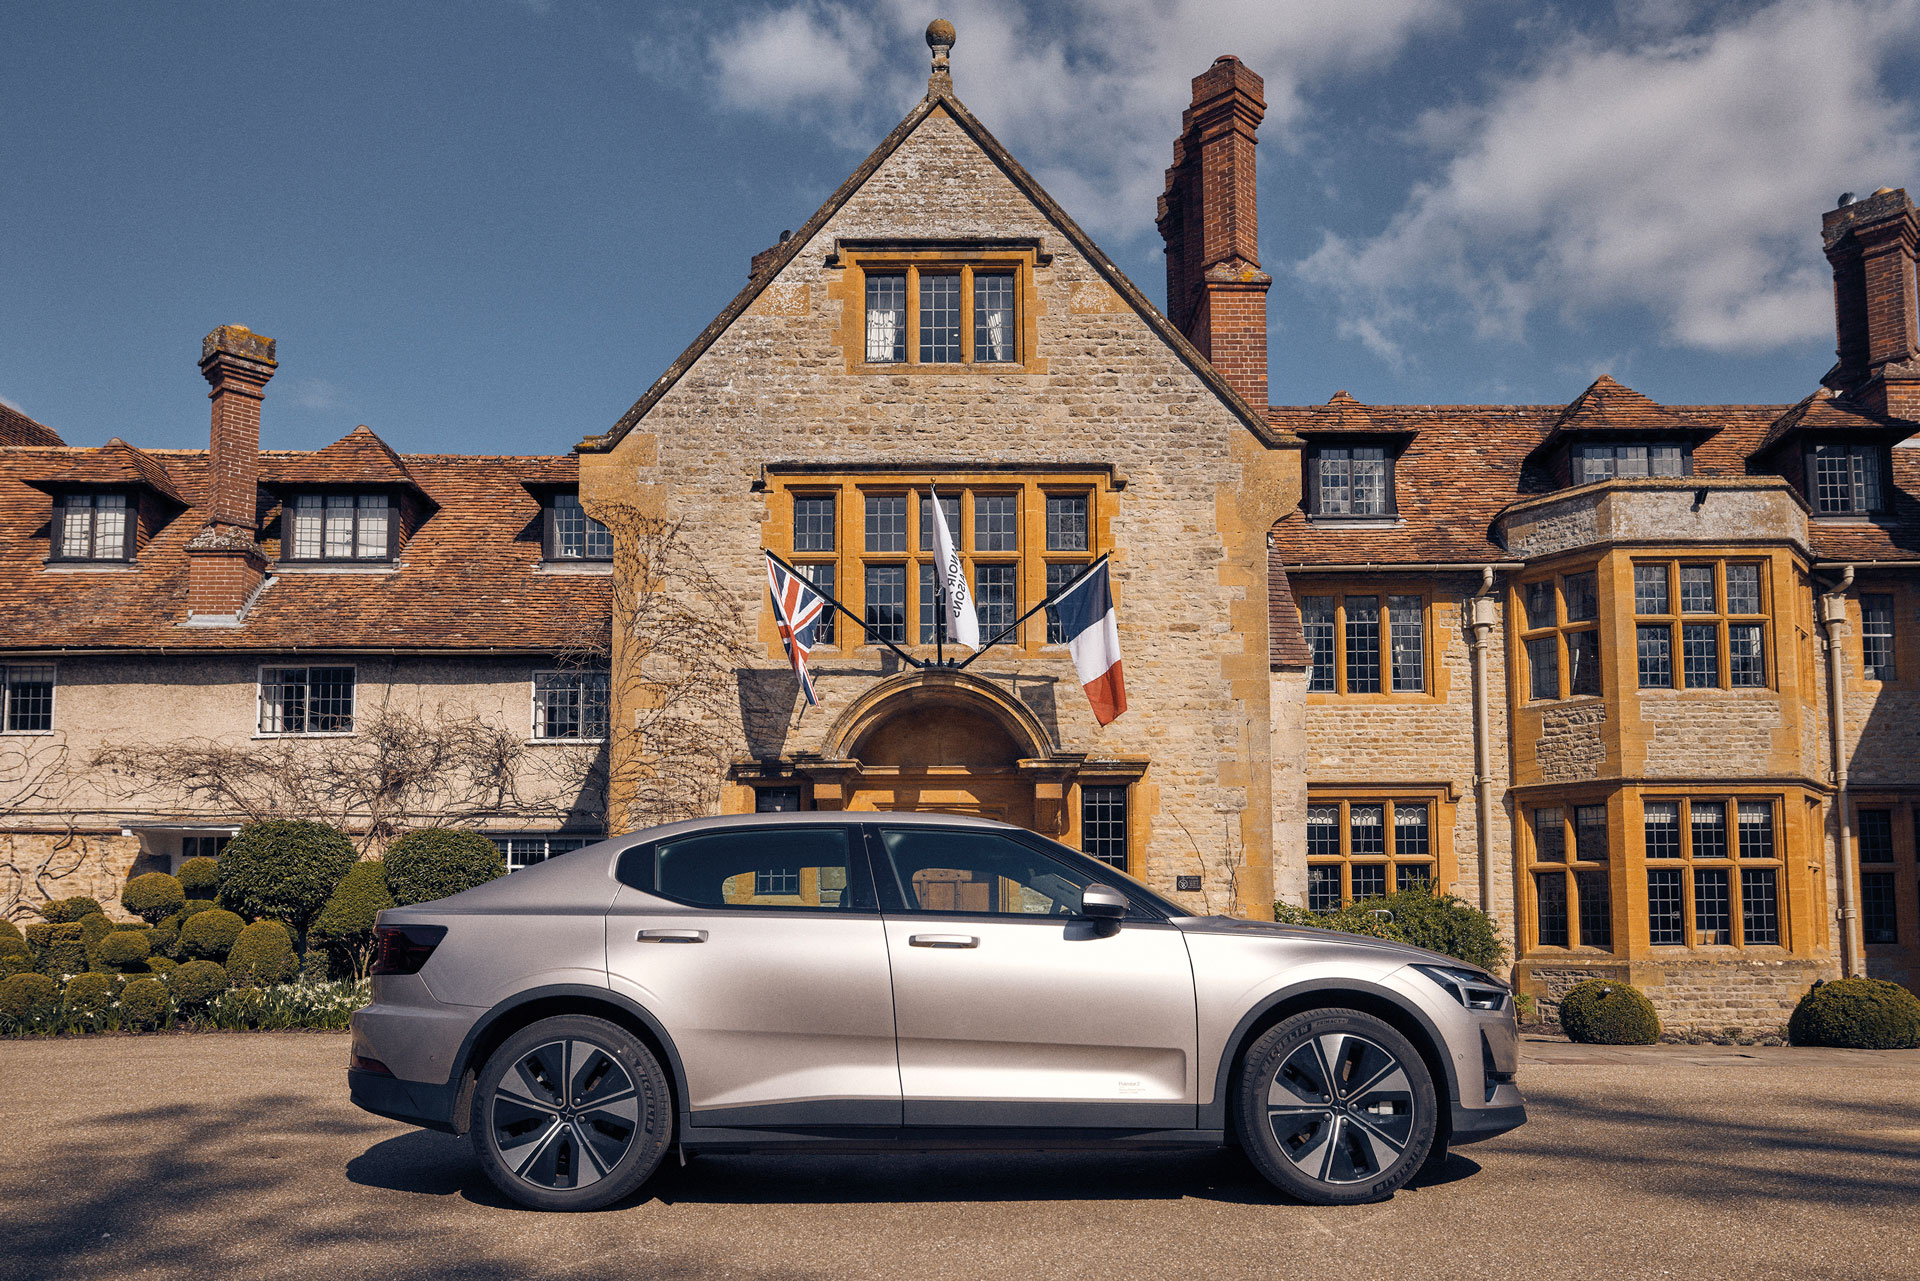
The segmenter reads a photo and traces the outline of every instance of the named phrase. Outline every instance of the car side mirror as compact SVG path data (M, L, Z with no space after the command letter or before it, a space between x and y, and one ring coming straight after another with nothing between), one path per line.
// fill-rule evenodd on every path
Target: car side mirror
M1092 919L1117 921L1125 916L1130 906L1129 900L1117 890L1104 884L1090 884L1082 892L1080 915Z

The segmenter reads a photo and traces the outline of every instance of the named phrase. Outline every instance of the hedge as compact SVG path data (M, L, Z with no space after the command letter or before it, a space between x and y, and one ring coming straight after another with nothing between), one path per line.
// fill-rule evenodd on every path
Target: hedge
M329 825L303 820L274 820L246 825L227 846L217 862L221 905L252 919L268 918L280 921L294 931L303 933L358 856L348 837Z
M396 904L403 906L441 899L505 875L505 860L497 845L476 833L448 828L428 828L407 833L390 845L384 855L388 888Z
M156 1027L166 1019L171 1003L168 987L158 977L142 976L130 980L122 990L120 998L120 1010L122 1025L136 1030Z
M136 877L128 881L122 892L121 899L123 907L150 925L156 924L180 910L185 905L186 895L182 883L171 875L155 872Z
M28 927L29 944L35 944L35 966L43 975L62 977L87 971L89 966L84 928L78 923L61 923Z
M32 951L23 938L0 936L0 979L19 973L30 972L34 969Z
M10 919L0 918L0 940L13 939L24 942L24 936L18 926Z
M291 937L284 925L277 921L261 920L248 925L240 932L227 957L226 968L235 986L268 987L292 980L299 968Z
M179 950L183 956L215 962L224 961L246 924L242 917L231 911L215 908L188 917L179 938Z
M163 920L162 925L173 920L177 928L194 915L204 911L220 908L219 902L212 898L199 898L189 897L178 913Z
M201 1006L229 988L230 980L227 970L219 964L209 960L194 960L182 965L167 977L167 989L175 1000L184 1007Z
M1492 917L1456 896L1423 889L1410 889L1371 899L1359 900L1332 912L1318 912L1284 903L1274 903L1274 919L1281 923L1363 934L1422 947L1492 970L1502 964L1509 955Z
M1873 1049L1920 1048L1920 998L1900 985L1882 980L1858 977L1816 983L1799 1001L1789 1020L1788 1038L1791 1045Z
M56 1017L60 1009L59 988L52 979L43 974L17 974L0 981L0 1017L15 1027L24 1029L48 1022Z
M1646 996L1630 984L1598 979L1578 983L1560 998L1559 1019L1562 1029L1571 1041L1594 1044L1635 1045L1656 1043L1662 1029L1656 1011Z
M373 929L378 912L397 905L388 888L387 866L380 860L365 860L355 864L342 879L315 920L308 940L309 956L330 954L337 958L343 971L350 971L355 978L364 977L370 964L373 944Z
M196 856L183 862L175 875L189 898L214 898L218 887L218 871L216 859Z
M56 924L75 923L89 915L103 914L103 909L96 899L85 896L76 896L69 898L49 901L40 907L39 912L46 921Z
M117 931L102 939L99 949L99 957L103 963L124 974L144 971L151 952L145 932Z
M164 977L179 968L179 962L169 957L159 956L152 956L147 963L147 968L152 974Z
M103 1022L111 1013L115 995L115 983L111 976L100 973L89 973L76 976L67 983L63 999L63 1010L69 1019L91 1023Z

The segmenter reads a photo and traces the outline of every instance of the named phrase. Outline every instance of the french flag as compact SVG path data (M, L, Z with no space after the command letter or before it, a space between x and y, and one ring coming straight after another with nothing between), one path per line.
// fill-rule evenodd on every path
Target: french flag
M1078 676L1088 696L1097 721L1104 727L1125 711L1127 706L1115 611L1111 595L1106 561L1102 558L1088 574L1058 598L1053 607L1069 647Z

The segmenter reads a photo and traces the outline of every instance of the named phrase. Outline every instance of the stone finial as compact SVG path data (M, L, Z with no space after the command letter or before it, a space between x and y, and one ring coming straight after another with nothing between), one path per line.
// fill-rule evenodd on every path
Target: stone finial
M945 81L950 88L950 52L956 41L956 32L952 23L943 18L937 18L928 25L925 35L926 41L932 52L931 75L933 81Z

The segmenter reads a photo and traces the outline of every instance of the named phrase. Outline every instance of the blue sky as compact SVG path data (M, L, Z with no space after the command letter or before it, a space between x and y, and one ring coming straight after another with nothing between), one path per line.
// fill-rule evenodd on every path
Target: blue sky
M219 323L245 323L280 340L281 373L267 391L264 444L317 447L364 421L403 451L556 452L611 424L743 284L749 256L804 220L924 91L926 21L952 18L956 90L1156 301L1165 287L1152 209L1192 76L1229 51L1266 76L1269 112L1260 147L1263 261L1271 274L1272 398L1317 403L1342 387L1371 402L1565 402L1603 370L1665 402L1794 401L1832 361L1831 302L1817 225L1840 191L1920 185L1920 0L1546 4L1516 0L1092 0L662 5L476 0L459 4L13 5L0 53L0 397L79 442L203 446L207 406L195 366L200 336Z

